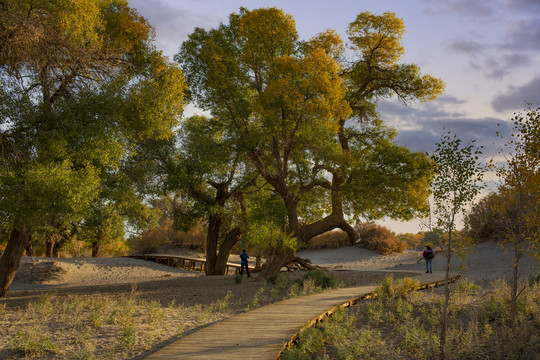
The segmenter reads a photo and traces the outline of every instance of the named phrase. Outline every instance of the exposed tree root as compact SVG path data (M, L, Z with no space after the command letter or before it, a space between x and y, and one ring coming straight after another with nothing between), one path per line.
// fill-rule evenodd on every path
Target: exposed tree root
M310 259L306 258L295 257L287 264L283 266L287 268L287 271L309 270L311 270L322 269L323 267L317 265L313 265Z

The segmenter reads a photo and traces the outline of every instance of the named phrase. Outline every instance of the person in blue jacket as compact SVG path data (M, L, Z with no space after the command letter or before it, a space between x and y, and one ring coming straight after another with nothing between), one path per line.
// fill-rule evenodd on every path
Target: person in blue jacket
M241 261L241 265L240 274L242 277L244 267L245 267L247 275L247 277L250 277L248 263L249 256L247 253L246 249L244 249L242 253L240 255Z

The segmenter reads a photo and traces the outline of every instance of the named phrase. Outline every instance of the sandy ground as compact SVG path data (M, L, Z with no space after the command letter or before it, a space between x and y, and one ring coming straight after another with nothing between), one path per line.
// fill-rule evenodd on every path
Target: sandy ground
M302 257L310 258L313 263L331 268L338 268L351 270L376 269L417 270L425 270L425 264L423 260L417 262L421 257L421 251L409 250L400 254L394 254L387 256L382 256L373 251L350 246L336 249L312 250L301 251L297 254ZM508 280L512 272L513 256L493 241L488 241L479 244L470 250L463 259L453 256L451 271L458 273L476 282L493 281L499 279ZM520 272L524 278L531 274L539 276L540 264L530 256L524 256L520 261ZM446 271L446 258L439 254L433 261L433 270L438 271Z
M207 277L200 273L177 269L152 262L124 257L91 259L85 258L59 259L24 257L7 298L3 300L12 303L34 299L44 292L53 291L64 293L93 294L102 292L124 294L136 290L143 298L158 299L165 305L172 300L190 305L196 303L209 303L223 297L231 289L238 292L237 297L250 296L262 285L255 276L245 281L240 291L233 286L234 280L232 275ZM298 256L311 259L313 264L319 265L331 270L338 270L339 277L365 281L380 279L379 273L364 273L357 270L380 270L384 269L407 270L424 270L424 261L416 262L421 257L419 251L407 251L401 254L382 256L373 251L350 246L335 249L307 250L298 252ZM493 242L486 242L477 246L474 253L468 254L464 261L455 258L453 270L477 282L507 279L511 273L512 257ZM531 273L538 274L540 270L539 263L527 256L522 262L521 272L527 276ZM438 255L433 262L434 270L445 270L446 259ZM169 253L183 254L187 256L203 256L191 250L183 249L168 249ZM230 262L239 262L237 254L230 257Z
M93 298L106 295L110 297L129 297L135 294L138 300L158 301L164 306L174 303L189 306L207 305L223 299L230 291L236 304L249 304L263 287L268 296L272 292L263 281L258 281L254 275L237 284L233 275L221 276L205 276L201 273L182 270L148 261L124 257L93 259L89 258L56 259L46 258L24 257L7 297L0 299L0 307L4 304L15 312L25 308L28 303L37 301L42 294L52 292L61 297L75 294L80 296ZM387 256L382 256L373 251L348 246L336 249L314 250L306 250L298 252L298 256L311 259L313 264L319 265L331 270L338 279L346 284L374 284L388 274L388 270L424 270L424 261L416 262L420 255L420 251L408 251L404 253ZM508 277L511 272L512 258L493 242L488 242L479 245L474 253L467 256L464 262L456 261L454 271L462 274L478 283ZM141 359L178 338L172 333L170 338L153 345L151 349L129 357L132 360ZM530 258L524 258L522 269L524 274L532 273L539 274L539 263ZM5 334L0 341L0 359L11 353L7 344L10 340L10 336ZM167 252L193 257L203 256L191 250L174 248ZM444 270L445 259L439 256L434 259L434 270ZM176 318L166 318L161 321L163 327L177 325ZM108 344L106 337L92 339L92 343L99 347ZM187 326L184 335L196 330L200 325ZM230 262L239 262L238 256L234 255L230 257ZM404 272L398 276L411 276L414 274ZM292 276L303 276L302 272L296 272ZM264 300L261 304L265 304L269 300Z

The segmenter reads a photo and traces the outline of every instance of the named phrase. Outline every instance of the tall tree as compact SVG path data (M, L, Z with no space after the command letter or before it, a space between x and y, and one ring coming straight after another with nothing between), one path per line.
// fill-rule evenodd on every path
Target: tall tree
M499 235L500 244L511 251L514 259L512 273L510 300L510 311L513 333L517 335L517 301L522 290L519 290L520 284L520 261L524 254L533 255L536 259L540 259L540 109L529 109L524 112L516 114L512 120L514 132L500 151L507 161L501 164L494 164L498 175L502 182L498 187L492 209L496 217L495 227Z
M206 254L206 266L205 270L207 275L223 275L225 271L230 252L240 238L247 230L245 195L254 185L258 175L238 150L225 123L215 118L207 118L203 116L194 116L185 120L177 132L177 136L169 141L151 142L146 143L141 155L135 159L134 166L154 166L156 177L146 180L150 183L157 180L155 188L173 194L177 200L173 204L173 211L176 227L186 231L198 223L201 219L205 219L207 227Z
M440 359L446 359L447 316L450 296L449 277L451 266L451 260L456 247L461 247L454 241L453 233L456 229L456 216L464 212L481 190L483 186L480 182L483 176L483 166L477 161L482 148L478 148L473 144L463 146L461 139L449 132L442 134L440 142L436 144L436 148L433 158L436 164L435 169L435 176L432 186L434 207L433 211L438 227L446 233L442 246L446 261L445 286L445 298L441 315L440 350Z
M392 13L377 15L362 12L349 27L349 37L354 58L346 61L343 41L330 29L307 42L299 40L292 17L275 8L251 10L241 9L238 14L231 14L229 22L211 30L196 29L183 44L175 58L184 69L192 100L234 131L236 144L281 199L287 212L287 231L302 243L319 234L339 227L349 234L350 242L354 241L354 232L346 219L362 216L379 218L383 214L405 219L424 208L430 176L430 162L426 155L413 153L393 143L394 131L386 127L376 112L377 100L395 96L403 102L433 99L442 92L444 85L440 80L421 73L416 65L397 64L404 51L401 40L404 23ZM277 269L295 256L291 251L276 254L275 260ZM313 200L320 202L316 208L324 208L322 218L314 219L303 210L314 209Z
M0 133L3 162L0 171L0 210L8 220L11 233L6 250L0 260L0 296L4 296L8 290L32 230L46 223L52 215L66 223L82 218L93 200L99 195L105 173L119 171L122 161L131 155L132 141L170 136L172 129L178 121L182 108L184 85L181 71L152 47L153 31L148 22L122 0L88 1L23 0L19 1L5 1L0 4L0 60L2 75Z

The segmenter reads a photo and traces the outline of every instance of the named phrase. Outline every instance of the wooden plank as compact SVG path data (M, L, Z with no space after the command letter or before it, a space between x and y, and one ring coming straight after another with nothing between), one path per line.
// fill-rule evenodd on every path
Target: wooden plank
M165 263L169 266L194 271L205 272L206 266L206 259L200 258L189 257L177 255L153 254L145 254L141 255L133 255L127 256L132 258L143 259L146 261L154 261L157 263ZM234 274L238 274L241 267L241 264L231 263L227 262L226 265L226 274L229 274L230 269L234 269ZM254 269L254 266L249 266L250 269Z
M317 294L289 299L244 313L202 329L183 338L149 356L149 360L173 359L202 360L227 360L237 358L259 360L270 360L279 359L281 352L290 345L297 336L301 329L314 324L335 311L341 307L350 306L365 297L373 294L376 286L371 285L338 289ZM444 273L424 274L417 273L422 286L436 286L441 284ZM453 276L450 281L455 281L460 276Z

